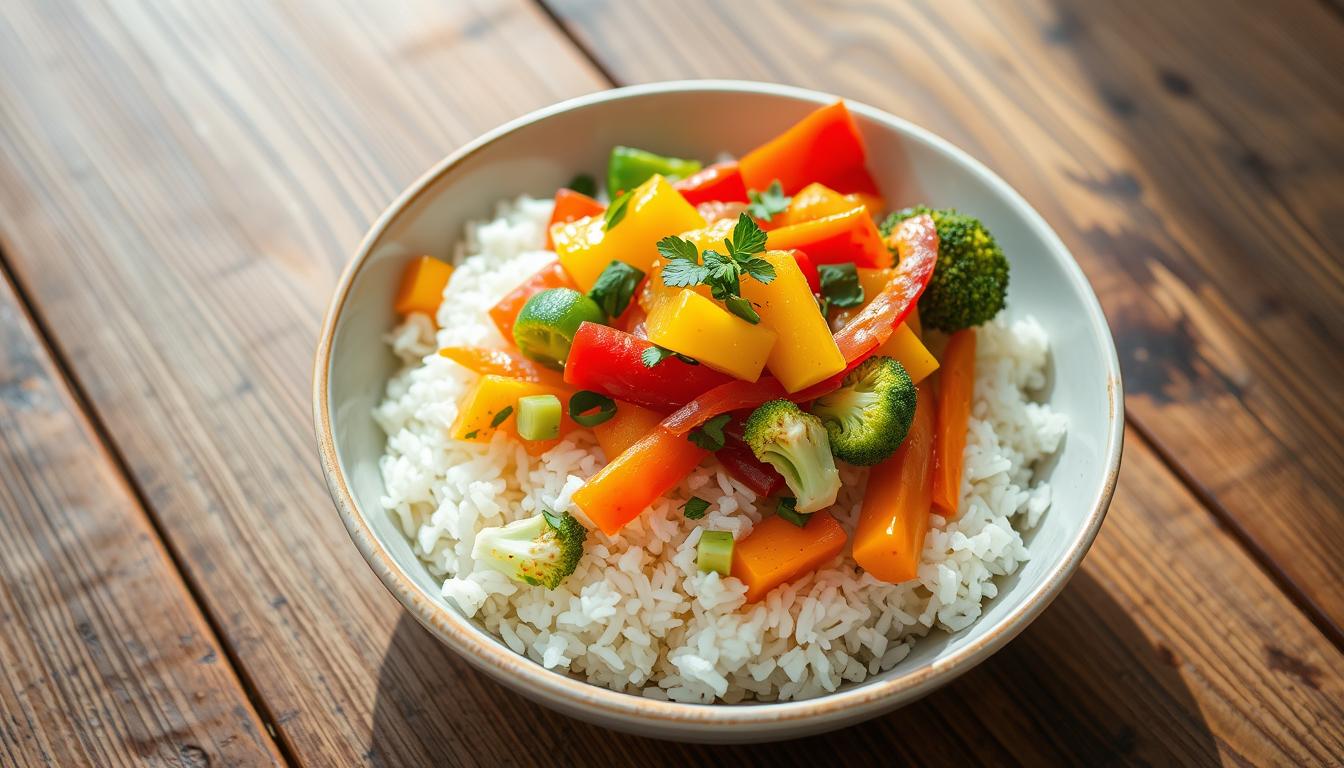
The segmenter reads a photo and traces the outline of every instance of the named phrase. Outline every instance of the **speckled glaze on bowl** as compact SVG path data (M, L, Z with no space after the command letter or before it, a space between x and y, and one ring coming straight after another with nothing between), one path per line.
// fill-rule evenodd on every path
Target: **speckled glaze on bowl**
M440 592L379 500L383 487L377 464L386 439L370 415L396 365L382 338L396 322L390 300L406 260L423 252L448 259L468 220L490 217L495 201L524 193L548 197L578 171L600 172L612 144L628 144L680 156L709 158L723 151L740 154L836 96L792 87L739 81L687 81L652 84L601 92L554 105L499 127L450 155L411 186L375 222L341 279L326 317L315 359L314 408L320 455L333 500L355 544L383 583L425 627L480 670L537 702L584 720L642 735L697 742L747 742L792 738L847 726L907 704L966 672L1012 639L1048 605L1074 573L1100 527L1116 482L1124 433L1121 381L1114 345L1099 304L1074 259L1044 220L1005 182L967 154L923 129L869 106L849 102L869 146L869 165L893 208L921 202L964 209L985 221L1012 260L1009 315L1035 314L1050 335L1052 351L1051 405L1070 419L1069 435L1048 471L1054 492L1054 505L1028 539L1032 557L1002 588L975 624L958 634L933 633L893 670L821 697L797 702L730 705L692 705L657 701L595 687L521 657L458 612Z

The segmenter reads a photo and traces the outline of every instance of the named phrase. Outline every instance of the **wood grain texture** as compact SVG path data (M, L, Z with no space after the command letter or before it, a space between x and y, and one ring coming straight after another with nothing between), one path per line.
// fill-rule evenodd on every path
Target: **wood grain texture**
M1129 419L1272 567L1281 570L1336 642L1344 642L1344 522L1339 513L1344 491L1344 354L1344 231L1338 224L1344 197L1344 21L1316 0L1271 3L1147 0L1138 4L1062 1L873 3L545 0L610 74L623 83L687 77L737 77L784 82L827 90L889 110L945 136L980 158L1017 188L1059 232L1091 278L1114 330L1124 375Z
M43 350L4 275L0 272L0 529L0 757L0 765L258 765L278 761L276 749L153 529Z
M276 720L273 727L301 764L676 764L813 765L843 751L866 759L953 763L1078 762L1128 757L1153 761L1318 761L1340 750L1340 658L1138 440L1131 442L1117 503L1092 556L1060 602L1004 653L937 695L867 726L795 744L713 750L612 735L543 711L473 672L408 619L363 564L331 509L312 452L307 397L311 343L338 269L380 206L431 162L485 128L541 104L606 84L534 6L508 0L430 4L399 10L329 2L297 6L178 4L171 7L34 2L8 7L0 26L0 227L11 261L111 433L212 616ZM639 31L648 47L665 45L660 27Z

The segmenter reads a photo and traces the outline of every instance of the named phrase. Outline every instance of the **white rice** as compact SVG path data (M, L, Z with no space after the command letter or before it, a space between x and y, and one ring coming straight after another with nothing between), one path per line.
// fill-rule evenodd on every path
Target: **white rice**
M475 568L470 554L477 530L535 514L542 508L569 509L571 494L606 461L591 435L581 431L538 458L498 434L488 446L449 439L459 400L477 376L433 352L440 346L505 344L484 312L523 278L555 257L540 246L552 203L523 198L499 206L496 220L471 225L439 314L437 334L427 316L411 316L388 339L407 366L393 378L374 416L389 436L381 467L387 494L382 500L434 576L443 579L442 594L516 652L600 686L661 699L699 703L789 700L815 696L893 668L933 626L957 632L977 620L983 601L997 595L996 577L1013 573L1029 556L1020 534L1035 525L1050 504L1050 485L1033 479L1033 466L1056 450L1066 430L1065 418L1030 397L1043 387L1048 338L1035 319L990 322L978 331L975 399L968 437L960 518L952 523L934 515L916 580L895 586L875 580L858 568L847 552L829 567L778 588L757 604L745 605L740 581L696 571L696 546L702 529L728 530L741 539L762 516L756 495L709 460L613 538L591 530L579 569L553 591L521 585L494 571ZM832 513L851 530L866 485L866 470L842 466L843 488ZM693 494L712 501L710 512L701 520L686 520L678 508Z

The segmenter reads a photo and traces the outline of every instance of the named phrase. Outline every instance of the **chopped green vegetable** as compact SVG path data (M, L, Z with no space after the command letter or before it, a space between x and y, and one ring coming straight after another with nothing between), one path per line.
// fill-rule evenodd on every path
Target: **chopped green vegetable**
M661 362L669 357L674 357L689 365L699 365L699 362L690 357L657 345L653 345L641 352L641 360L644 366L650 368L656 367Z
M496 428L503 424L514 411L514 407L510 405L505 407L495 414L490 423L491 428Z
M479 430L472 430L464 435L464 439L468 440L472 440L476 438L479 434Z
M893 213L881 224L884 237L902 221L918 214L929 214L934 221L939 239L938 257L933 274L918 304L922 324L949 333L986 322L994 317L1004 307L1009 277L1009 263L1000 246L978 219L951 209L932 210L923 205Z
M608 192L613 195L634 189L654 175L661 175L672 181L690 176L702 169L700 161L663 156L644 150L618 145L613 148L609 159L608 174Z
M544 290L529 298L519 313L513 327L514 341L524 356L553 368L562 369L575 334L583 321L605 324L607 316L596 302L574 289L561 287Z
M476 564L502 572L517 581L552 589L575 570L582 556L587 530L570 515L545 510L535 516L518 520L503 526L485 528L477 533L471 554Z
M617 407L613 399L595 391L587 390L580 390L571 396L569 404L569 414L571 419L582 426L591 427L604 423L615 416Z
M570 182L566 185L569 189L591 197L595 197L597 192L597 187L596 182L593 176L588 174L578 174L572 178Z
M723 531L702 531L697 550L697 569L702 572L716 572L726 577L731 574L734 540L731 532Z
M820 281L823 314L827 314L831 308L847 308L861 305L865 298L863 287L859 280L856 265L850 262L841 264L823 264L818 266Z
M773 216L784 212L789 208L792 198L784 194L780 181L776 178L763 193L753 190L748 191L749 204L746 209L755 217L768 222L772 220Z
M834 456L852 464L870 466L879 463L894 453L905 439L913 421L916 405L916 388L900 361L880 355L864 361L846 376L840 388L817 399L813 405L813 412L825 423Z
M526 440L549 440L559 437L562 408L558 397L552 394L526 396L519 398L517 407L516 428L519 436Z
M700 497L692 496L681 508L684 514L687 519L695 520L703 518L710 506L710 502Z
M717 451L724 447L725 439L724 428L731 419L731 414L725 413L708 420L704 424L688 433L687 438L694 444L709 451Z
M588 293L589 298L593 299L604 311L609 318L616 318L625 312L646 273L619 260L613 260L602 272Z
M781 497L778 501L776 515L799 527L805 527L810 519L812 513L799 513L796 509L797 500L792 497Z
M797 500L796 509L800 512L814 512L834 504L840 485L840 477L833 458L826 429L820 419L799 409L797 405L785 398L761 404L749 417L744 428L744 439L758 459L774 466L780 473Z
M604 213L604 231L612 229L623 220L627 210L628 205L632 196L632 192L626 192L613 200Z
M667 260L661 272L664 285L671 287L689 287L701 284L709 285L713 298L725 303L726 308L738 316L754 324L761 320L748 300L741 297L741 278L748 276L764 284L772 282L776 276L774 266L758 255L765 251L766 235L749 215L743 212L734 228L731 238L723 240L727 255L711 250L704 250L702 264L695 244L676 236L665 237L657 243L657 250Z

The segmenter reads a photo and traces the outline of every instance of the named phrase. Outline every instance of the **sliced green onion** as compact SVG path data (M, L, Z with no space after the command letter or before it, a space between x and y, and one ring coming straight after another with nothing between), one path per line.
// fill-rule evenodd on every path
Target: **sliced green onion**
M597 392L586 390L582 390L575 393L571 398L569 404L569 414L571 419L582 426L591 427L604 423L615 416L617 408L614 400Z
M502 409L494 415L490 424L490 428L497 428L507 420L509 416L513 413L514 407L510 405Z
M517 402L516 430L524 440L550 440L558 437L562 412L562 407L558 397L552 394L522 396Z
M801 513L796 511L796 498L792 497L781 497L778 502L776 514L787 521L801 528L806 526L811 517L812 513Z
M731 532L723 531L703 531L697 547L697 569L702 572L716 572L724 576L730 575L731 570L734 539Z

